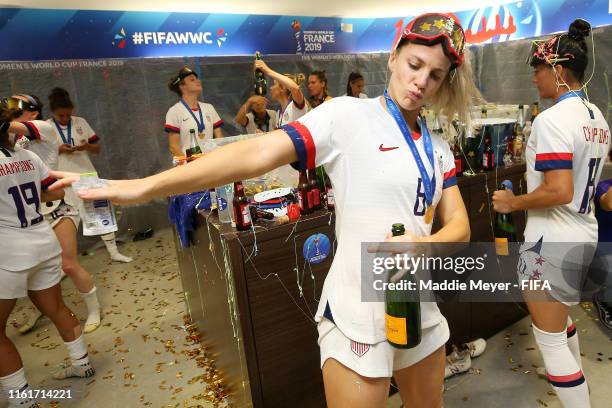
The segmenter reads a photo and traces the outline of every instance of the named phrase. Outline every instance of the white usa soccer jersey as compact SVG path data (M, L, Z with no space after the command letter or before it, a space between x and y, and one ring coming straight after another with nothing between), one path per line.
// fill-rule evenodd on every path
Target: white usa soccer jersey
M40 202L41 192L49 186L52 181L48 176L47 167L37 155L27 150L10 151L6 149L0 149L0 235L2 239L2 256L0 256L0 269L11 271L20 271L30 268L59 255L61 250L58 242L49 224L45 222L40 212Z
M532 192L543 183L545 170L568 169L572 170L574 193L571 203L541 210L529 210L525 234L525 242L560 242L597 243L598 229L592 200L602 171L604 162L610 148L610 131L605 119L596 105L584 102L576 96L562 100L543 112L535 119L526 150L527 174L527 184L528 192ZM550 247L552 253L546 255L555 259L554 248ZM591 119L589 108L593 115Z
M59 150L59 146L57 140L53 127L47 122L40 120L35 120L22 123L28 128L30 135L30 141L26 143L27 149L37 154L49 169L53 170L57 170Z
M309 111L309 107L304 98L302 105L296 104L291 98L285 109L279 111L278 116L278 127L280 127L296 120L297 120L304 115Z
M199 110L191 110L191 112L179 101L169 109L166 115L166 122L163 130L168 133L177 133L180 135L181 149L182 152L191 147L191 141L190 130L193 129L199 146L204 150L204 141L212 139L214 135L213 130L222 126L223 122L213 106L207 103L198 102ZM200 110L204 121L204 127L203 138L200 137L197 123L194 116L200 121Z
M424 221L425 209L424 191L418 168L410 150L391 114L386 111L380 98L368 99L341 97L327 102L283 128L293 142L300 162L293 164L302 169L323 165L332 182L336 203L336 232L338 248L325 282L316 318L320 322L328 301L336 325L349 339L368 344L374 344L386 340L384 302L361 302L361 242L383 242L394 223L404 223L407 232L420 236L431 235L431 225ZM437 181L433 205L439 202L443 190L456 184L454 160L448 144L436 135L432 135L435 163L433 170L428 160L423 160L430 175L434 172ZM432 327L443 320L436 303L423 302L421 306L422 328ZM416 142L421 155L426 158L421 137Z

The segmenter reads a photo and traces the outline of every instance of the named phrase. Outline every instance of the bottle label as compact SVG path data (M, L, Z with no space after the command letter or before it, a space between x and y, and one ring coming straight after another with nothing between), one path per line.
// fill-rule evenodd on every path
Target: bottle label
M302 191L299 191L298 194L298 198L299 206L300 210L304 210L305 209L304 206L303 194Z
M307 196L307 203L306 203L309 209L313 207L313 191L311 190L312 191L308 191Z
M509 243L508 238L503 237L496 237L495 240L495 246L496 254L500 256L507 256L510 254L509 247Z
M315 207L320 205L320 190L317 188L312 190L313 204Z
M244 226L250 226L251 224L251 218L249 205L247 204L248 205L241 206L241 212Z
M386 332L387 339L391 342L395 344L404 345L408 344L407 332L406 327L406 318L396 317L385 314Z
M328 187L327 192L327 205L329 206L333 206L335 205L334 194L332 189Z
M483 157L483 168L487 169L489 167L488 160L488 153L485 153Z

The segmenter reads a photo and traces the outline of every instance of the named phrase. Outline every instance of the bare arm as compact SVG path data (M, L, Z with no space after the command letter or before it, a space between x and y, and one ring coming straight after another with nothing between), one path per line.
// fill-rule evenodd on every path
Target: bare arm
M47 202L59 200L63 198L64 196L64 190L56 190L52 191L46 190L41 192L41 202Z
M160 197L196 191L205 188L210 188L226 184L238 180L243 180L263 174L282 165L297 161L297 155L291 139L280 129L255 138L237 142L221 147L199 159L192 162L143 179L130 180L110 181L108 187L97 189L93 189L79 195L84 199L99 199L106 198L118 203L135 203L144 202ZM79 178L73 174L57 172L52 172L53 177L63 179L50 186L53 190L67 186Z
M213 138L217 139L218 138L223 138L224 136L222 129L219 127L213 130Z
M169 150L173 156L179 156L184 155L181 148L180 138L180 134L172 132L168 134L168 136Z
M549 170L544 173L544 180L540 186L530 193L518 196L514 196L512 192L503 190L494 192L493 197L493 203L495 211L505 213L523 210L552 208L557 206L566 204L572 201L574 192L573 185L572 170L568 169L561 169L557 170Z
M610 188L606 193L601 196L599 202L602 209L609 212L612 211L612 188Z
M443 189L442 196L437 207L437 213L443 226L439 231L432 235L424 238L428 242L469 242L471 234L468 215L459 189L457 185Z
M247 125L248 121L247 114L251 108L251 98L249 98L240 108L237 114L236 113L235 121L239 124L244 127Z

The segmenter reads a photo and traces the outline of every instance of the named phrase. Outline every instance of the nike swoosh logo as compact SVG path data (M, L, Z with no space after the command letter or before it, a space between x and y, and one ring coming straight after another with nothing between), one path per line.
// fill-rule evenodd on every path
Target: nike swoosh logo
M383 152L394 150L400 148L398 147L383 147L383 145L382 143L379 147L379 149L382 153Z

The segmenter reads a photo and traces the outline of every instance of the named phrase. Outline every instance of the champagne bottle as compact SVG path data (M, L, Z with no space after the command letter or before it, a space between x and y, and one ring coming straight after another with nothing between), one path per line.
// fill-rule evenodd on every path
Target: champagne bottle
M492 146L491 135L491 127L488 125L485 129L485 136L484 134L485 141L485 145L483 153L483 158L482 162L484 171L489 171L494 170L495 166L495 154L494 150Z
M262 95L260 96L266 95L267 91L267 83L264 72L260 69L255 69L254 74L254 90L256 95ZM259 51L255 55L256 60L262 60L261 55Z
M389 282L399 281L396 283L403 283L407 285L413 285L412 290L391 290L387 289L385 293L385 319L387 340L394 348L406 349L415 347L421 342L421 321L420 304L417 283L413 275L408 272L402 277L397 280L398 269L392 269L389 273ZM405 231L404 225L400 223L392 224L392 236L399 236L404 235Z
M537 101L535 101L532 108L532 113L531 120L530 120L532 124L539 113L539 102Z
M241 181L234 182L234 190L233 207L235 224L238 231L245 231L251 229L252 220L251 219L250 208L248 200L245 195L243 185Z
M497 213L495 218L494 231L495 244L496 254L500 256L508 256L510 253L510 242L516 242L516 228L511 213L506 214ZM513 186L512 182L508 180L504 180L499 187L500 190L506 190L513 191Z

